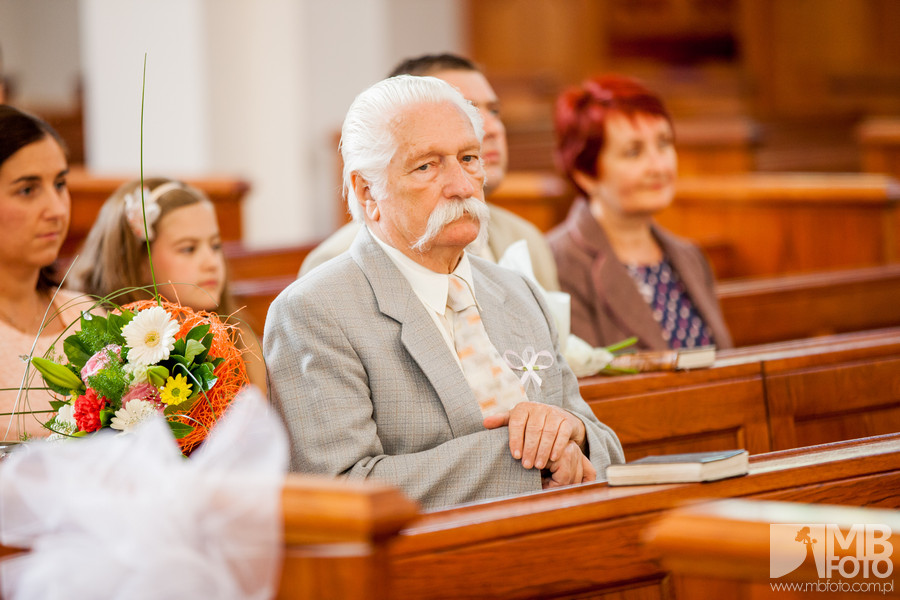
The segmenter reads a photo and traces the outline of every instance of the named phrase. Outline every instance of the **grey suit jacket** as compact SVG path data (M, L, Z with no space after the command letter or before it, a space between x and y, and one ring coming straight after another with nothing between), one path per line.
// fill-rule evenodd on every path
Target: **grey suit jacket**
M441 333L402 274L363 227L349 251L292 284L273 303L268 312L264 342L271 400L286 422L292 443L292 469L304 472L378 479L398 486L428 508L542 489L539 470L526 470L509 453L507 429L485 430L476 400ZM537 289L517 274L475 257L471 259L476 294L487 332L501 354L510 349L520 354L528 346L556 354L555 366L541 373L542 387L528 386L530 400L558 405L582 418L586 426L590 457L602 479L607 464L624 460L621 446L613 431L598 421L579 394L577 381L558 351L555 327Z
M617 258L602 227L597 223L584 199L578 199L572 207L565 221L548 233L548 240L557 262L562 290L571 295L571 332L594 346L607 346L632 336L640 338L636 347L649 350L668 350L660 327L625 267ZM711 267L700 249L690 242L654 225L652 232L682 280L691 299L704 320L711 328L716 346L722 349L734 346L714 290L715 282Z

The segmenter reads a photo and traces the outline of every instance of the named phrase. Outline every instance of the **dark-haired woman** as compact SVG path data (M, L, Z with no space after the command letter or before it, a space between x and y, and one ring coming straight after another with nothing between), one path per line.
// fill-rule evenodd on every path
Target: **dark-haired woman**
M559 270L561 289L572 296L571 332L595 346L606 346L636 335L638 348L656 350L693 347L714 344L720 349L733 346L714 291L714 278L708 261L694 244L655 225L653 216L670 205L674 197L677 165L672 121L661 100L636 80L618 75L608 75L591 78L578 87L566 91L558 98L555 117L558 162L582 195L573 206L565 222L547 234Z
M41 425L51 417L50 409L50 394L41 388L19 393L27 367L21 356L42 356L57 339L67 325L79 317L79 308L72 306L73 294L62 290L54 297L58 284L52 269L68 230L70 215L70 200L66 182L68 167L64 145L54 130L38 118L6 105L0 105L0 390L0 421L0 440L15 441L27 436L43 436L51 433ZM45 384L32 368L33 380L25 383L40 388ZM55 350L62 353L62 344L58 343Z

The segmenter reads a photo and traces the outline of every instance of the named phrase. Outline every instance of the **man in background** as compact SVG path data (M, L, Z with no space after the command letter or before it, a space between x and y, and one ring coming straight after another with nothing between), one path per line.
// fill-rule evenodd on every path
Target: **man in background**
M402 75L431 76L444 80L459 90L480 112L484 125L484 136L482 154L486 176L484 192L486 199L501 183L506 173L508 158L506 131L500 117L500 103L493 89L485 77L472 62L465 58L451 54L423 55L405 60L394 69L390 76ZM476 254L493 262L497 262L512 243L522 239L526 241L536 279L545 290L558 291L559 287L555 261L542 233L531 223L505 209L487 202L490 213L486 245L474 249ZM346 251L350 246L361 226L360 222L354 221L334 233L307 256L300 270L301 276L328 260Z

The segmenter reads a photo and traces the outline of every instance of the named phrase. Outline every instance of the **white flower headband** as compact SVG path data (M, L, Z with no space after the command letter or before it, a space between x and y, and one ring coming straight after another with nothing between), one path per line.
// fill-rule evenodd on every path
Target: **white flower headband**
M124 196L124 212L127 223L138 240L142 241L146 240L144 225L144 218L146 214L146 229L151 242L154 237L153 227L160 215L161 211L158 201L165 193L175 189L180 189L184 187L181 183L172 181L158 186L152 192L145 187L143 189L144 205L142 210L141 195L141 188L137 188L132 192Z

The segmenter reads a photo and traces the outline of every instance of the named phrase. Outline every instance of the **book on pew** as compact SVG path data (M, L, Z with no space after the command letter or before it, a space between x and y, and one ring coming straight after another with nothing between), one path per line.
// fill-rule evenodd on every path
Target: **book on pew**
M716 350L715 346L710 345L697 348L657 351L642 351L617 355L612 360L608 366L618 370L641 372L683 370L709 367L715 362Z
M711 481L747 474L749 452L741 449L732 450L663 455L652 455L620 465L610 465L607 469L606 474L609 485L639 485L665 483L696 482Z

